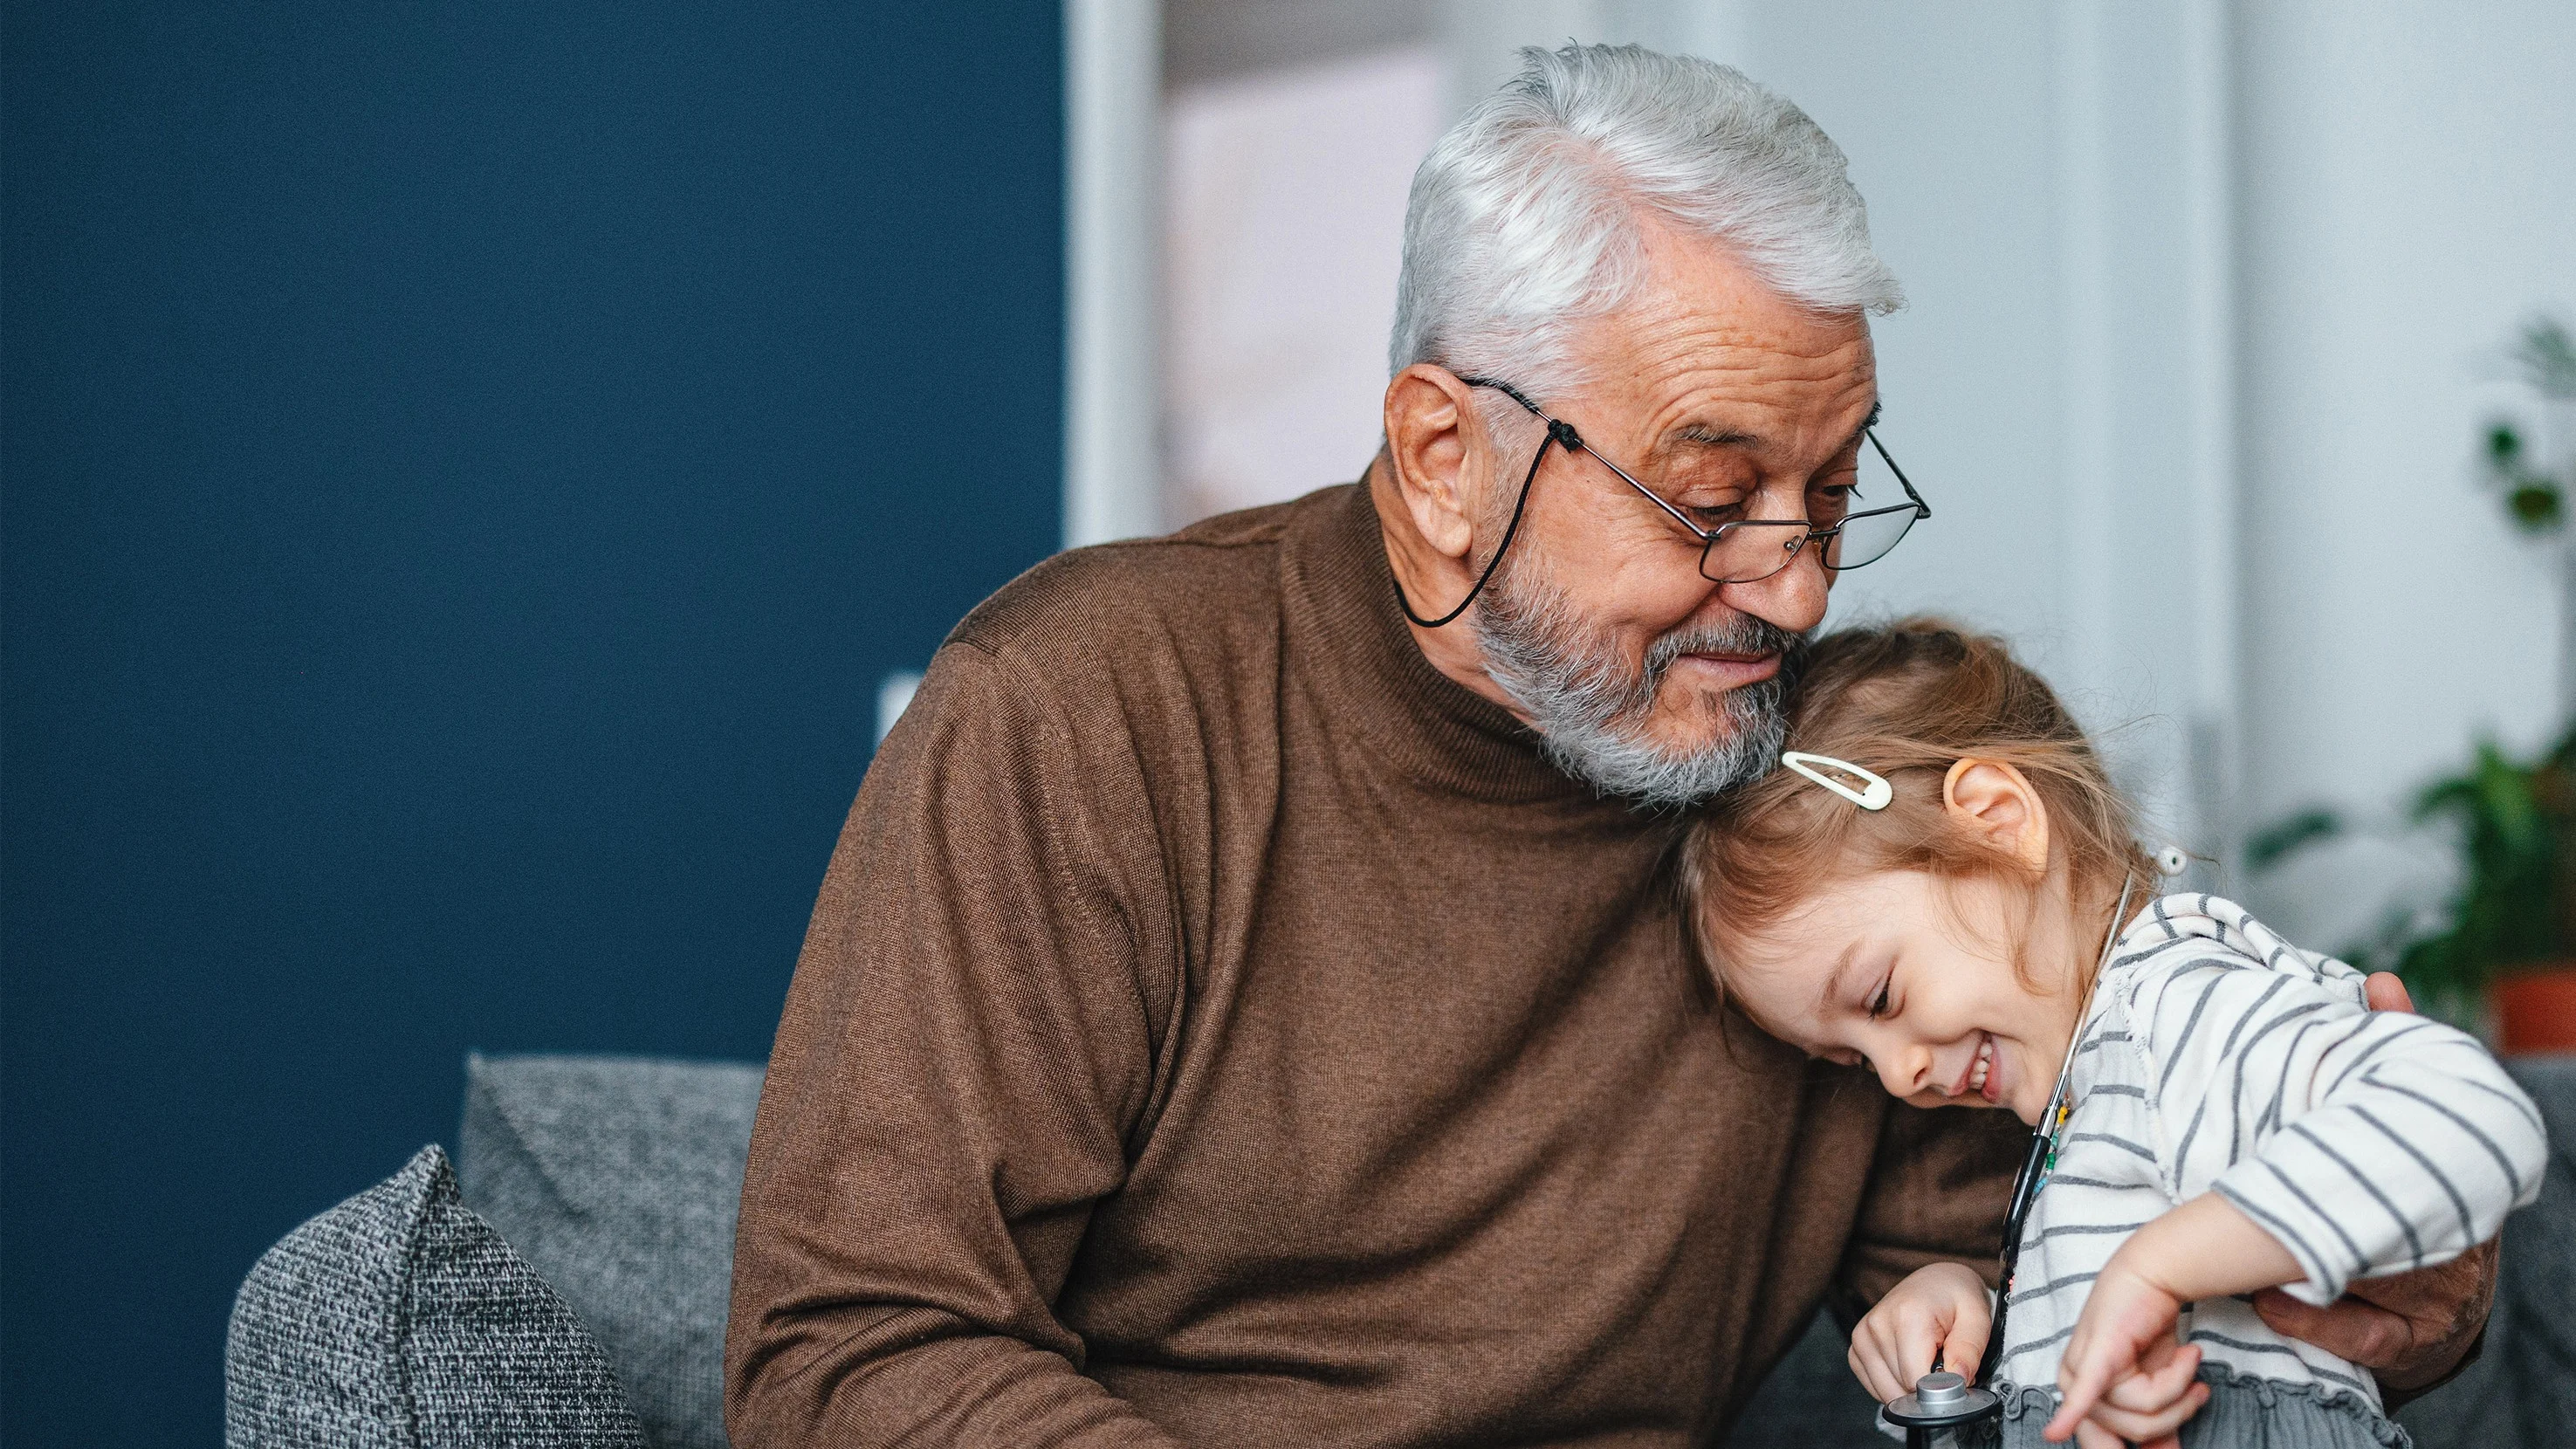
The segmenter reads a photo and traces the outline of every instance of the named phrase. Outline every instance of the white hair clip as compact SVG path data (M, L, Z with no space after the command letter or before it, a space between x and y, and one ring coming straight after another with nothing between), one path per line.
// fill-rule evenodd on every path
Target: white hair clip
M1851 801L1865 810L1876 811L1884 809L1892 799L1892 787L1886 779L1866 769L1837 758L1797 751L1787 751L1780 756L1780 763L1785 767ZM1861 789L1819 771L1817 766L1829 767L1865 783Z

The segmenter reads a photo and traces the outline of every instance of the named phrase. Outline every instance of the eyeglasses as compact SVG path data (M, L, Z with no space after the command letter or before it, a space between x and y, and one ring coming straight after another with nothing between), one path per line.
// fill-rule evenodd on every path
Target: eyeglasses
M1465 377L1467 385L1498 390L1548 424L1550 439L1571 453L1586 451L1701 542L1700 575L1714 583L1749 583L1764 580L1784 570L1810 542L1817 545L1824 568L1840 572L1874 563L1892 551L1917 520L1930 517L1929 508L1869 429L1864 437L1906 494L1906 502L1826 519L1740 520L1703 528L1662 495L1583 442L1571 426L1553 418L1508 384L1493 379ZM1847 498L1829 503L1828 508L1847 507Z
M1546 424L1546 436L1531 461L1503 539L1482 575L1455 608L1435 621L1415 615L1398 585L1399 599L1408 618L1421 627L1438 628L1459 617L1492 577L1517 532L1532 484L1551 444L1571 454L1588 453L1700 542L1698 573L1713 584L1758 583L1788 568L1811 542L1816 545L1821 566L1834 573L1859 568L1886 556L1930 509L1871 430L1864 429L1865 441L1905 495L1902 503L1819 519L1735 520L1704 528L1662 495L1586 444L1571 424L1552 417L1510 384L1492 378L1461 376L1468 386L1498 390ZM1857 487L1826 505L1828 509L1847 509L1850 497L1866 495Z

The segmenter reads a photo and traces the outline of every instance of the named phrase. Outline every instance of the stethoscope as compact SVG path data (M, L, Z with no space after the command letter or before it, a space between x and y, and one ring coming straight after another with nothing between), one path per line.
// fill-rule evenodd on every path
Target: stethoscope
M1944 1370L1938 1357L1913 1391L1882 1407L1884 1420L1905 1430L1907 1449L1956 1449L1987 1437L1970 1431L1987 1422L2000 1423L2004 1403L1992 1387L2004 1355L2006 1321L2023 1234L2037 1198L2053 1168L2061 1134L2072 1109L2068 1097L2073 1063L2089 1016L2093 993L2120 937L2135 883L2135 874L2127 874L2092 977L2088 981L2057 1082L2018 1173L2007 1210L2000 1257L1999 1285L1989 1336L1973 1383L1956 1372ZM2160 874L2176 876L2187 863L2179 850L2169 847L2156 859Z

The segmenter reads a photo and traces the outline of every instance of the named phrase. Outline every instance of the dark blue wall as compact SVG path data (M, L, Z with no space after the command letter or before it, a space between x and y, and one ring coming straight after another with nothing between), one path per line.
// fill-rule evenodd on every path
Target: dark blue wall
M749 1058L764 1055L820 871L872 745L874 688L887 669L918 665L966 607L1051 548L1059 532L1061 77L1058 0L995 3L118 4L10 4L0 42L3 333L0 886L5 886L0 1435L12 1445L211 1442L219 1432L222 1329L238 1278L269 1241L454 1130L466 1048L604 1050Z

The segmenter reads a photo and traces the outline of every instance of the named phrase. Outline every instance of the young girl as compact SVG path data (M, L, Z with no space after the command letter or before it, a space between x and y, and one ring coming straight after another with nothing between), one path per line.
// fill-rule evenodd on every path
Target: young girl
M1806 659L1783 768L1719 802L1693 832L1682 865L1688 916L1725 995L1770 1033L1816 1056L1873 1071L1888 1091L1915 1106L1977 1105L2060 1122L2054 1159L2022 1231L1994 1385L2005 1399L2004 1441L2118 1445L2117 1429L2192 1416L2181 1437L2199 1446L2403 1446L2367 1371L2265 1326L2245 1297L2268 1286L2323 1306L2355 1279L2439 1263L2484 1240L2537 1191L2547 1146L2535 1107L2470 1036L2416 1015L2369 1012L2353 968L2288 944L2233 903L2206 894L2156 895L2159 871L2133 841L2131 815L2081 731L2048 687L1993 640L1919 620L1829 635ZM1872 1311L1853 1336L1852 1367L1882 1401L1907 1392L1940 1352L1948 1368L1973 1375L1987 1341L1993 1301L1972 1269L1944 1263L1915 1272Z

